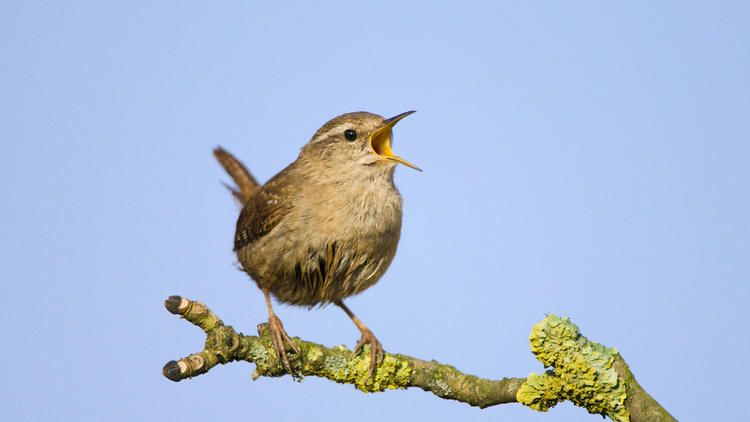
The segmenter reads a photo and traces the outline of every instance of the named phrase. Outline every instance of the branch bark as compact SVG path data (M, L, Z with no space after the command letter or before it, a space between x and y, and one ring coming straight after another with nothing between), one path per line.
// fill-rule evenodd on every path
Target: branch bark
M532 374L527 378L504 378L500 380L490 380L462 373L452 366L399 354L387 353L372 378L368 378L369 354L367 350L355 356L345 346L327 347L297 338L293 340L300 350L300 355L290 355L294 370L298 375L322 377L340 383L352 384L361 391L373 392L414 387L430 392L441 398L454 400L482 408L507 403L519 402L536 410L545 411L559 402L568 399L592 413L605 415L616 421L675 421L673 417L642 389L617 351L589 341L578 332L578 328L566 319L550 315L535 326L531 336L532 350L545 365L553 368L540 375ZM183 318L202 329L206 335L204 349L181 359L168 362L163 369L163 375L175 382L206 373L217 365L240 360L256 364L253 380L262 376L277 377L287 374L275 353L265 323L258 325L258 336L245 335L226 325L204 304L173 295L164 302L168 311Z

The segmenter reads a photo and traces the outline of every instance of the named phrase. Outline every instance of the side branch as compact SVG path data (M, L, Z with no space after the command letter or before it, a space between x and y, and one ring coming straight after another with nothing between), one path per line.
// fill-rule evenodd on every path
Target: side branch
M290 355L294 371L300 375L321 377L340 383L352 384L361 391L370 392L417 387L443 398L455 400L483 408L504 403L516 402L516 393L526 379L520 378L505 378L501 380L488 380L465 374L451 366L399 354L386 353L383 362L379 364L372 379L367 378L370 353L366 350L356 356L344 346L328 347L295 338L294 341L301 351L300 356ZM263 376L277 377L286 374L276 355L265 323L258 326L258 336L245 335L224 324L218 317L203 304L173 295L165 301L165 306L169 312L183 317L206 332L206 342L203 350L176 361L170 361L163 367L163 375L173 381L178 381L205 373L215 366L235 361L245 361L257 364L253 379Z

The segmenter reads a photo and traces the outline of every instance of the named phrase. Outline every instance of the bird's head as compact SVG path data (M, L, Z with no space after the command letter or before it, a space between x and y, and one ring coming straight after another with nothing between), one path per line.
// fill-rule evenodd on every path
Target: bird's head
M357 112L344 114L334 118L323 125L303 148L300 157L312 160L329 168L352 167L359 167L375 169L391 169L399 163L420 171L418 167L405 159L394 154L391 148L392 140L392 129L401 119L415 112L409 111L387 119L379 115L366 112Z

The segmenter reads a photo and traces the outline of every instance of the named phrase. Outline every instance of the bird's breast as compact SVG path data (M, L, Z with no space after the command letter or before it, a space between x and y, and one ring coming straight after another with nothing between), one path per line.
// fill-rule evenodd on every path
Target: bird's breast
M400 236L402 217L400 195L392 183L380 183L374 181L368 184L341 183L318 187L302 193L296 200L293 208L281 224L274 241L266 243L266 247L279 249L274 264L266 266L262 277L280 300L288 303L311 306L316 304L333 302L358 293L373 285L381 278L394 258Z
M325 190L334 191L329 193L324 190L312 193L311 203L315 203L314 207L308 209L300 210L306 220L310 221L315 227L319 227L322 234L337 238L375 237L395 231L400 231L402 215L402 202L401 197L395 187L385 185L381 183L366 183L336 185Z

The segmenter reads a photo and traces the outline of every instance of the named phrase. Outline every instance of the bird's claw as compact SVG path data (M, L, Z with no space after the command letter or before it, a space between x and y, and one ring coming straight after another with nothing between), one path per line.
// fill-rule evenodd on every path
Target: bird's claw
M286 332L280 319L277 316L273 315L269 317L269 332L275 352L281 361L284 368L295 380L297 376L293 370L286 352L290 348L298 357L300 354L300 350L295 344Z
M367 330L362 332L362 336L355 346L353 353L355 355L359 354L364 348L366 344L370 344L370 364L367 376L367 379L372 379L376 368L379 362L382 362L385 354L382 345L372 332Z

